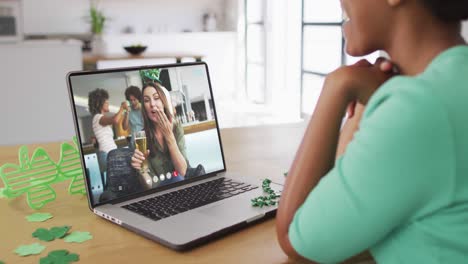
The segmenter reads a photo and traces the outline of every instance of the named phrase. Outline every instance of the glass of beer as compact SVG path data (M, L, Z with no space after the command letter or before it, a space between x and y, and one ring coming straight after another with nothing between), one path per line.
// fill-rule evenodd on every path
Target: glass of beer
M140 171L142 174L146 172L148 172L148 164L146 158L147 158L146 153L147 155L147 140L146 136L145 131L139 131L135 133L135 145L137 149L141 152L142 152L145 157L145 160L144 160Z

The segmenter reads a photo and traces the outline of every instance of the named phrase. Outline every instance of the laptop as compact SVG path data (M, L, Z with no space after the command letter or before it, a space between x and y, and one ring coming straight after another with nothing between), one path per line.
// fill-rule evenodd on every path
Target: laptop
M215 103L207 64L203 62L72 72L67 75L67 81L77 138L86 185L89 207L94 214L135 233L178 251L189 249L258 221L276 215L277 205L253 207L252 198L268 195L262 188L262 179L229 171L226 166ZM270 187L278 196L282 190L282 184L271 183ZM141 158L135 163L137 148L147 157L143 163ZM164 124L169 127L164 132L157 132ZM133 91L132 97L125 96L131 86ZM140 97L135 90L142 92Z

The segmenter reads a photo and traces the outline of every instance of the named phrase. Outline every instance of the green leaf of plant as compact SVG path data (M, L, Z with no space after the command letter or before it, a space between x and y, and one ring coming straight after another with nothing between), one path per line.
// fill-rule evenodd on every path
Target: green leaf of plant
M43 222L53 217L52 214L48 213L35 213L25 217L28 222Z
M21 245L17 248L16 248L14 252L20 256L25 256L39 254L43 251L46 247L38 243L33 243L35 244L25 245Z

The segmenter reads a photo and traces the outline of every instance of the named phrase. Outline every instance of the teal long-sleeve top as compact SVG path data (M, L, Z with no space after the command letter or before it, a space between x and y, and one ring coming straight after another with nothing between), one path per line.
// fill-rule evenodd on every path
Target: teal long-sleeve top
M444 51L434 59L422 74L414 77L394 77L379 88L369 101L360 123L360 127L344 153L337 161L334 167L310 193L303 204L297 211L289 228L289 238L294 249L302 256L323 263L336 263L368 249L378 263L468 263L468 46L457 46Z

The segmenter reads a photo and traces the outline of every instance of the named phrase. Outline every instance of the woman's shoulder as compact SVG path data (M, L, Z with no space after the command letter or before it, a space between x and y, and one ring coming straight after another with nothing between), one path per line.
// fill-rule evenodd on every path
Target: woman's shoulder
M439 103L436 95L432 91L431 84L419 78L406 76L396 76L385 83L378 89L370 99L366 107L366 111L363 116L368 116L384 105L387 105L389 110L397 111L399 112L404 110L402 109L411 109L411 112L422 112L427 113L430 111L440 111L443 106Z
M103 115L104 114L99 113L94 115L92 120L94 124L95 123L98 123L101 118Z

